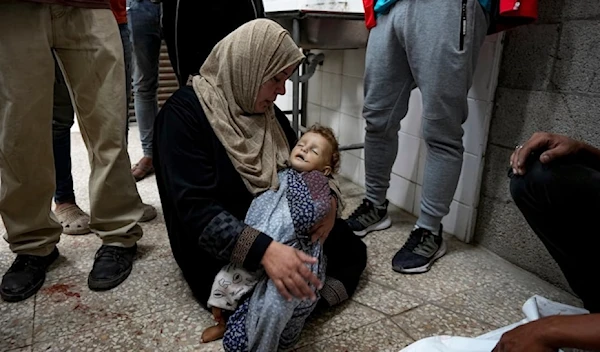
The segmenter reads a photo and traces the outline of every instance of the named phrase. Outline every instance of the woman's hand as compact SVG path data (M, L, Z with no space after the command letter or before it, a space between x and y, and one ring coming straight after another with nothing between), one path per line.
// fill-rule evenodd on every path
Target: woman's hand
M313 274L306 264L313 264L317 263L317 259L306 254L301 251L286 245L273 241L267 248L262 258L261 263L265 269L268 276L274 283L281 295L288 300L292 300L292 296L301 299L307 299L316 300L316 295L309 285L311 283L320 290L322 284L315 274Z
M312 228L311 233L311 239L313 243L319 240L323 244L327 238L332 229L334 225L337 212L337 202L333 196L331 202L331 208L328 214L317 224Z
M540 151L544 151L539 158L542 163L547 163L557 158L577 153L584 147L583 143L572 139L565 136L543 132L536 132L525 144L517 146L510 159L510 164L515 175L524 175L526 171L525 167L527 159L532 152Z

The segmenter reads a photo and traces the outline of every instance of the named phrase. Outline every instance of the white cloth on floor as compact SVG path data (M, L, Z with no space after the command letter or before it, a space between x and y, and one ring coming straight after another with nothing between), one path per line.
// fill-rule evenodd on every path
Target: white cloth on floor
M429 337L419 340L403 349L399 352L490 352L496 345L504 333L513 329L518 326L547 316L558 315L565 315L588 314L588 310L552 301L541 296L534 295L525 302L522 309L525 315L524 319L518 322L498 329L477 337L473 338L446 335Z

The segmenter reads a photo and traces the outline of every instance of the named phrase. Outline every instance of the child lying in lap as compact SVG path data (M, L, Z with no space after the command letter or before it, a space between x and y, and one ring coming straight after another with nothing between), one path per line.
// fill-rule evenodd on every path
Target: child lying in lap
M340 155L337 141L331 129L319 125L310 127L290 153L289 163L292 167L279 171L278 176L280 184L279 189L266 191L253 200L245 219L246 224L270 236L276 241L299 249L310 255L321 259L321 243L311 241L310 230L330 212L332 192L330 186L331 176L339 169ZM240 266L229 264L218 273L213 284L212 292L207 304L211 309L217 325L207 328L202 335L202 342L207 342L222 338L226 329L226 318L223 311L233 312L238 306L240 299L252 290L258 281L263 276L263 272L249 272ZM310 268L320 279L324 281L325 264L320 260ZM313 305L303 310L307 316L312 311ZM340 206L337 214L341 212Z

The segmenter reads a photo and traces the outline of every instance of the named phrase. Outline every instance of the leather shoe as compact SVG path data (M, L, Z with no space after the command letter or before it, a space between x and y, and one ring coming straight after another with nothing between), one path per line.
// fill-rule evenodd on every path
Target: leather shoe
M137 249L137 244L132 247L128 248L106 245L102 245L95 255L95 260L91 271L88 277L88 285L91 290L97 291L108 290L117 286L127 279L132 269L133 259Z
M47 268L58 258L59 253L56 247L48 256L18 255L11 266L4 275L0 287L0 295L4 301L11 302L16 302L24 300L35 294L42 286L45 280Z

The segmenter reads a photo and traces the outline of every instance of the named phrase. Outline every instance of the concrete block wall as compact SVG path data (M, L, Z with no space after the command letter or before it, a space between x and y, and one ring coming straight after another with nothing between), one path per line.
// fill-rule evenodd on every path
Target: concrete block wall
M507 174L510 156L515 146L524 142L536 131L546 131L565 134L600 147L600 0L540 0L540 18L538 23L513 30L506 34L493 115L489 135L478 216L475 233L475 241L510 261L559 286L569 287L559 269L539 240L531 230L510 198Z

